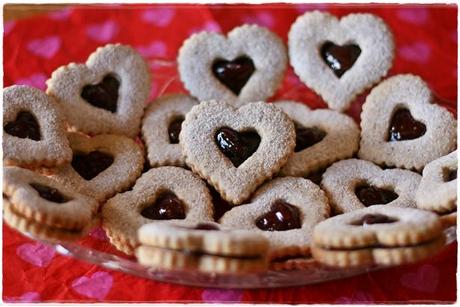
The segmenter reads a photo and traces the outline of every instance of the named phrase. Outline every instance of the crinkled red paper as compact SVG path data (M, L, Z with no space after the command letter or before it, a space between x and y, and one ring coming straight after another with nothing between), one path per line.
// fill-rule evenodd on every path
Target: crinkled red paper
M81 6L23 20L6 22L4 26L4 85L25 84L45 89L45 82L55 69L70 62L84 62L89 54L99 46L113 41L132 45L146 57L154 74L151 98L166 92L185 91L175 77L174 61L181 43L192 33L201 30L218 31L224 33L243 23L255 23L270 28L286 41L289 28L296 18L306 11L316 9L330 12L338 16L360 12L370 12L382 17L393 31L398 49L390 75L401 73L414 73L424 78L437 95L447 100L444 106L456 114L457 86L457 6L445 6L358 5L354 6L325 4L305 5L284 4L280 5L199 5L164 6L143 5ZM449 246L438 255L421 263L374 272L356 277L308 286L280 289L242 290L220 290L181 286L148 280L109 270L57 254L50 248L30 240L4 225L3 230L3 299L7 301L114 302L137 301L160 302L213 302L274 303L330 303L451 302L456 300L456 266L457 250L456 243ZM289 70L282 87L272 99L285 98L302 101L313 107L326 107L320 98L301 83ZM97 245L108 251L114 251L101 230L96 230L82 243L89 246ZM365 96L361 95L347 112L357 119Z

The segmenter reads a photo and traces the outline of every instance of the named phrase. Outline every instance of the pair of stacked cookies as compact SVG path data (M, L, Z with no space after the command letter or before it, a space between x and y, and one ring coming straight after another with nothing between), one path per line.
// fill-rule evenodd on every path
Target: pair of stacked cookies
M389 78L371 91L363 107L360 129L351 118L342 113L357 95L380 80L391 66L394 49L390 31L380 19L368 14L353 14L338 20L329 14L313 12L299 17L289 32L289 52L278 37L263 27L245 25L230 32L226 38L216 33L199 33L186 40L179 52L178 62L180 77L193 97L181 94L159 97L143 112L151 84L147 66L141 57L128 46L108 45L91 54L86 64L70 64L55 70L47 84L47 94L27 87L14 86L4 90L4 161L9 167L5 168L4 188L5 220L12 226L45 239L67 240L81 237L99 216L112 243L127 254L136 254L140 262L150 266L168 268L190 268L211 272L265 271L270 262L280 269L302 267L313 243L313 257L326 264L345 266L376 263L393 264L418 260L439 250L443 241L439 218L436 214L412 208L426 209L451 218L456 211L456 151L456 121L447 111L433 103L432 95L425 83L417 76L403 75ZM292 66L303 82L321 95L332 109L314 110L293 101L264 102L279 86L288 63L288 54ZM404 238L409 237L403 230L415 222L404 215L421 216L435 226L421 225L419 233L430 233L416 239L390 243L393 263L369 255L367 247L377 242L368 238L383 229ZM210 185L231 209L216 218L216 202L210 191ZM329 254L341 248L342 254L352 255L354 247L366 249L366 256L344 258ZM333 231L336 219L344 219L348 231ZM423 176L410 170L394 169L383 170L376 165L423 171ZM376 213L367 213L377 204L386 204ZM361 235L367 238L364 244L356 245ZM358 236L349 239L348 227ZM132 140L140 132L143 142ZM419 256L396 257L402 253ZM147 157L143 174L144 150ZM330 240L347 244L329 244ZM442 132L445 138L435 138ZM351 158L356 154L361 160Z

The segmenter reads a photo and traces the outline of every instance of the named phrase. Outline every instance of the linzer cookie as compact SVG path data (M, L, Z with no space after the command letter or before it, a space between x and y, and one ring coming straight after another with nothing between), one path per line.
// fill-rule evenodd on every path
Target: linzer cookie
M141 226L155 221L172 220L183 220L193 222L208 222L213 221L213 206L210 194L204 182L198 178L191 172L178 167L167 166L152 169L143 174L136 182L132 190L119 194L108 200L102 209L102 224L112 243L119 249L131 255L138 244L137 231Z
M386 80L373 89L366 99L361 116L361 138L360 149L358 154L360 158L373 161L378 164L403 168L420 170L428 163L456 149L457 122L454 117L449 111L434 103L434 99L427 85L420 77L412 75L397 75Z
M380 205L354 211L333 217L317 225L314 229L312 251L313 257L318 261L327 265L342 267L377 265L396 265L418 261L435 254L444 246L445 240L440 220L436 214L418 209Z
M457 210L457 168L458 164L457 155L457 150L447 155L437 159L427 164L423 170L423 174L416 196L417 206L422 209L433 211L442 214L450 213Z
M315 11L306 13L298 18L291 27L288 40L290 62L295 72L305 84L321 95L330 108L340 111L345 111L356 96L385 76L390 68L394 57L394 45L392 35L389 29L382 19L374 15L368 14L351 14L339 19L327 13Z
M378 166L368 161L355 159L350 159L337 162L328 168L323 175L321 183L322 188L328 195L332 207L336 213L348 212L366 207L377 205L384 205L404 207L416 207L415 195L421 179L419 174L407 170L395 169L389 169L383 170Z
M4 218L7 224L16 229L22 232L29 233L38 238L51 241L66 240L75 240L84 236L94 223L96 214L98 207L98 203L93 199L78 193L72 189L64 186L49 178L29 170L16 167L5 167L3 175L3 197L8 201L4 202Z
M275 105L283 110L294 122L296 134L296 145L293 153L289 158L287 163L281 170L281 174L287 176L297 176L304 177L312 173L328 166L338 160L349 158L358 150L360 134L359 126L349 116L330 110L311 110L304 104L288 101L276 102Z
M273 95L282 81L287 64L287 52L283 42L279 37L265 28L255 25L243 25L232 30L226 37L220 34L208 32L202 32L193 35L185 41L179 51L178 62L178 68L181 80L193 96L197 97L200 101L217 99L238 106L249 102L262 101Z
M252 198L250 203L235 207L224 214L220 221L223 226L238 229L243 229L264 235L270 242L269 259L273 259L283 257L309 254L310 238L314 226L329 216L330 209L326 195L318 186L303 178L284 177L272 180L258 189Z
M185 161L179 142L179 135L186 113L195 105L199 102L190 96L181 94L162 96L150 104L144 116L142 127L142 136L145 141L147 149L147 157L152 167L168 165L185 166Z
M139 228L138 233L139 244L163 248L223 256L236 257L260 257L266 254L268 247L268 242L265 237L260 234L245 230L228 228L213 222L199 223L195 222L177 221L166 221L147 224Z
M70 161L72 154L66 135L63 117L59 110L55 101L44 93L37 89L31 87L14 85L3 90L3 132L3 160L6 165L19 165L23 167L33 168L44 167L54 167Z
M263 236L248 231L227 229L219 224L210 222L205 223L170 221L146 224L138 230L138 236L141 246L137 248L136 253L140 263L158 268L171 269L188 269L204 271L232 273L251 272L266 270L268 265L266 254L268 247L268 242Z
M249 198L250 194L264 181L270 178L279 171L293 151L295 146L295 132L293 124L286 114L273 105L262 102L250 103L236 109L229 105L218 101L203 102L196 106L186 115L179 138L188 165L218 191L224 199L234 204L240 204Z
M54 179L69 187L73 188L83 194L88 195L101 202L117 193L122 191L130 187L140 175L143 167L144 155L140 146L131 139L120 135L99 135L94 137L90 137L79 133L71 132L67 134L73 153L73 157L71 162L59 168L56 173L52 175Z
M55 98L61 105L68 122L73 129L86 133L97 134L122 134L134 138L139 132L143 110L149 94L151 85L150 80L149 68L140 55L131 47L119 44L109 44L99 48L89 56L86 64L71 64L58 68L47 82L47 93Z

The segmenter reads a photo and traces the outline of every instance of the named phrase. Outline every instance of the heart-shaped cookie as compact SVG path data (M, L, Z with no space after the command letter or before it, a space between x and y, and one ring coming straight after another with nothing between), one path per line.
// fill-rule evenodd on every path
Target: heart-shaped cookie
M340 111L345 111L356 96L377 82L386 75L392 64L394 53L394 45L392 35L385 23L379 17L369 14L351 14L339 19L327 13L315 11L306 13L298 18L291 27L288 40L290 62L295 72L305 84L321 95L330 108Z
M243 25L232 30L226 37L220 34L208 32L201 32L192 36L186 40L179 51L178 61L180 77L185 86L191 94L201 100L207 100L218 99L237 106L248 102L263 101L272 96L282 81L287 64L287 51L281 39L267 29L256 25Z
M173 94L161 97L150 104L144 116L142 126L142 136L145 141L147 149L147 157L151 166L154 167L168 165L185 166L185 160L179 142L179 134L181 130L182 123L186 114L194 105L199 102L190 96L181 94Z
M140 146L131 139L124 136L116 135L99 135L92 138L82 134L69 132L68 137L73 153L73 157L71 163L65 165L58 169L53 176L56 180L67 186L71 187L83 194L93 197L98 201L102 202L116 193L124 190L131 186L141 173L144 161L144 154Z
M54 180L50 178L29 170L16 167L6 167L4 170L3 185L4 211L4 217L6 222L11 226L18 230L26 233L30 233L39 238L46 240L75 240L83 237L94 223L99 204L94 199L76 192L71 188L65 187Z
M450 213L457 210L457 170L458 166L457 151L455 151L447 155L437 159L429 163L424 167L422 177L416 196L417 206L422 209L429 210L442 214Z
M128 46L117 44L110 44L99 48L89 56L86 64L71 64L58 68L47 82L47 93L55 98L61 105L67 120L74 129L87 133L98 134L108 133L113 134L122 134L134 138L138 133L145 103L150 91L150 76L148 67L144 60L135 50Z
M204 182L191 172L178 167L167 166L152 169L143 174L136 182L132 190L118 194L108 200L102 209L102 224L112 243L119 249L129 254L133 253L138 244L137 231L142 225L167 220L183 220L193 222L213 222L213 206L211 196Z
M375 87L367 97L361 115L361 141L358 156L363 159L370 160L378 164L403 168L420 170L428 163L454 150L456 146L457 122L454 117L449 111L434 103L432 95L427 85L420 77L408 74L391 77Z
M252 198L250 203L235 207L225 213L220 222L223 226L238 229L246 229L263 235L269 240L270 248L270 259L309 253L310 236L315 225L329 216L330 209L326 195L319 187L310 181L302 178L284 177L272 180L258 189Z
M246 200L250 195L262 182L276 174L286 162L295 145L295 133L293 124L287 115L274 105L263 102L250 103L236 109L225 103L214 101L200 103L191 109L184 120L179 138L188 165L218 191L224 199L234 204L239 204Z
M342 213L380 204L403 207L416 207L415 198L415 194L421 179L419 174L407 170L393 169L382 170L380 167L368 161L355 159L349 159L337 162L328 168L322 177L321 186L328 195L332 207L336 213Z
M332 110L320 109L322 110L310 110L305 104L289 101L279 101L274 104L283 110L294 122L296 131L296 146L293 153L289 158L285 166L281 169L280 174L287 176L294 176L305 177L311 173L326 167L334 162L338 160L349 158L358 150L360 134L359 126L348 116Z
M53 167L70 161L72 154L66 135L63 117L55 101L44 93L37 89L31 87L14 85L3 90L3 105L4 109L3 116L3 157L5 165L17 165L34 168L43 166L48 167Z
M358 266L366 266L375 264L390 265L395 265L417 261L432 255L439 251L445 245L445 237L442 231L442 225L437 215L430 212L416 209L380 205L353 211L330 218L318 224L315 228L313 234L312 254L317 261L329 265L341 267Z

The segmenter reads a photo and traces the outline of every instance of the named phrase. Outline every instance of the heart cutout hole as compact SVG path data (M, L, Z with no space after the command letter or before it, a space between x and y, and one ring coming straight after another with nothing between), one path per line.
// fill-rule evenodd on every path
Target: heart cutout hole
M334 73L338 78L341 78L343 74L351 68L361 54L361 50L359 46L355 44L348 44L341 46L334 43L330 41L326 41L320 48L320 53L321 57L326 64Z
M185 219L186 215L184 202L178 198L172 191L167 190L167 191L160 192L153 204L148 205L142 210L140 214L147 219L156 220Z
M324 139L326 135L325 131L318 127L305 127L294 121L296 136L296 144L294 152L298 152L310 147Z
M212 71L215 77L223 84L232 91L235 95L239 95L242 89L255 71L255 67L252 60L246 56L239 56L233 60L217 59L213 62L212 67Z
M238 167L251 156L256 152L259 146L261 139L259 135L255 130L251 130L239 132L228 127L223 127L218 129L215 135L215 142L220 150L232 163L236 167Z
M104 76L101 82L97 84L93 84L85 85L82 89L81 93L81 97L90 104L98 108L104 109L113 113L117 112L118 105L119 91L120 82L118 77L113 74L108 74Z
M395 111L392 117L388 133L387 141L390 142L408 140L416 139L424 135L426 131L426 127L425 124L413 118L409 110L405 108L400 108Z
M48 186L37 183L30 183L29 185L34 189L37 191L41 198L45 199L51 202L58 203L58 204L65 203L71 200L72 199L64 195L58 190L56 188L48 187Z
M443 168L443 178L444 182L449 182L454 180L457 179L457 169L455 168L456 169Z
M41 138L40 132L40 128L36 119L33 114L27 111L22 111L17 114L16 120L7 123L4 127L4 131L9 134L16 137L22 138L26 138L31 139L38 142Z
M396 218L390 217L386 215L380 214L376 213L378 214L367 214L360 218L350 223L350 225L357 226L363 226L377 224L390 224L398 221L398 219Z
M80 176L86 180L90 180L92 179L112 165L114 161L114 157L112 155L98 151L91 151L90 153L86 153L80 152L74 153L73 158L71 164L74 169Z
M301 228L301 216L300 212L298 208L284 201L285 200L277 199L271 206L270 211L257 218L255 222L257 227L262 230L267 231L283 231L293 229Z
M386 204L391 202L398 198L398 194L397 194L391 189L380 188L367 184L363 184L355 187L355 194L363 205L367 207L380 204Z
M174 118L173 118L170 123L168 127L168 133L170 144L178 144L179 142L179 135L181 131L182 123L184 120L184 116L178 116Z

